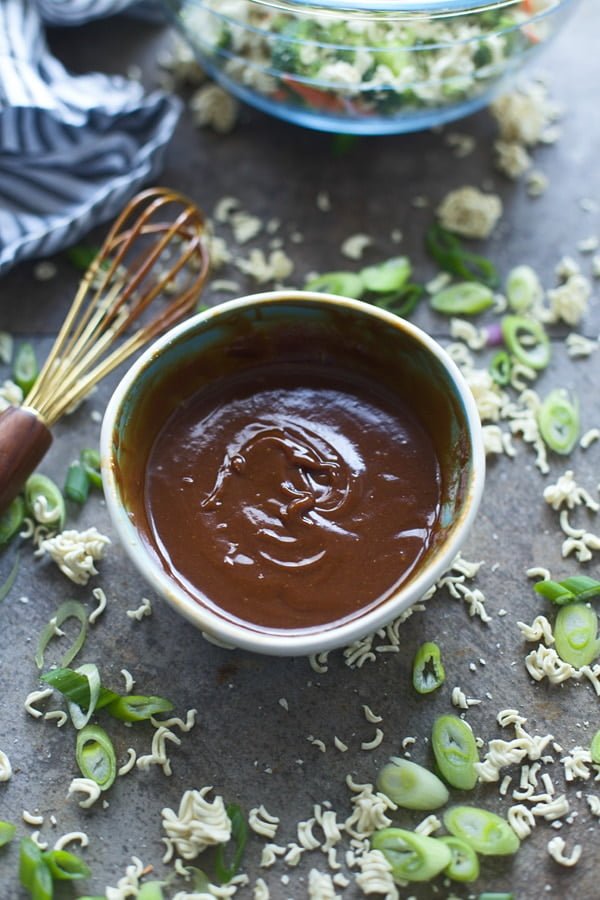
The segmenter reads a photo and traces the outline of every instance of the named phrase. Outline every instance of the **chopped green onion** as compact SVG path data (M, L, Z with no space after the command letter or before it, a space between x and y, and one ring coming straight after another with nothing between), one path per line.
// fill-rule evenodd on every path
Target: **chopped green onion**
M542 325L536 320L514 315L504 315L501 320L502 332L507 349L519 362L537 371L546 368L550 359L551 351L549 339Z
M393 757L391 762L383 767L379 773L377 780L377 788L399 806L410 809L427 810L438 809L448 801L449 795L447 788L438 777L427 769L405 758Z
M55 880L66 880L70 881L82 879L89 877L91 873L89 867L78 857L74 854L64 850L53 850L42 854L43 859L49 869L52 876Z
M563 605L576 601L584 602L600 595L600 581L587 576L575 576L559 582L551 580L540 581L534 585L534 590L556 605Z
M68 707L72 722L75 728L79 730L87 725L96 708L97 703L99 696L101 687L99 671L95 664L85 664L76 669L77 673L84 676L88 680L89 698L89 702L87 708L83 709L71 700L68 701Z
M577 402L571 402L568 393L563 389L557 389L550 392L542 404L538 412L538 423L541 435L548 447L555 452L564 455L569 454L575 445L579 436L580 426L578 406Z
M40 680L57 689L69 701L73 702L82 709L88 709L90 702L90 691L88 678L69 668L57 668L43 675ZM101 687L95 708L98 710L107 706L119 698L119 694Z
M371 839L371 848L381 851L391 867L392 876L395 881L424 882L432 879L446 868L451 862L451 852L445 844L434 838L398 828L387 828L376 832Z
M568 590L580 601L586 601L600 594L600 581L587 576L574 576L563 580L560 584L567 590Z
M42 852L38 846L29 838L23 838L20 843L19 856L19 879L22 886L31 891L34 880L34 874L36 870L40 865L46 868L42 858Z
M79 633L69 649L63 656L60 663L62 668L67 667L80 651L86 639L88 626L87 611L80 601L71 600L63 602L45 628L40 636L35 656L35 661L39 669L43 668L44 662L44 654L47 646L51 639L56 636L56 630L69 618L76 618L80 624Z
M54 896L54 886L52 874L43 860L34 871L31 888L30 887L31 900L51 900Z
M453 234L435 222L426 234L425 243L427 251L443 270L469 281L476 281L484 284L493 289L499 286L499 278L496 268L492 262L484 257L464 249L460 240Z
M16 826L12 824L2 820L0 820L0 847L4 846L10 842L14 838L16 831Z
M444 871L444 875L452 880L460 882L470 882L474 881L479 877L480 869L479 861L475 850L466 842L455 836L443 836L438 839L446 844L450 850L452 855L451 861Z
M445 682L445 671L441 659L441 652L439 646L434 642L425 642L418 648L413 661L412 676L413 687L418 693L425 694L433 692Z
M38 522L45 525L50 525L60 531L64 526L66 514L63 495L55 483L46 476L36 473L27 479L24 490L25 501L27 509ZM35 510L40 498L45 501L43 510Z
M573 592L564 587L562 583L549 580L544 580L534 584L534 590L538 593L557 605L562 605L573 602L577 599Z
M0 603L6 599L12 588L16 579L18 573L20 562L20 554L17 552L12 566L7 578L1 586L0 584Z
M225 864L225 852L227 845L220 844L217 848L215 855L215 871L220 884L229 883L239 870L245 849L248 835L248 826L244 815L240 807L236 804L229 804L226 808L227 815L231 821L231 840L234 845L233 853L229 865Z
M600 730L598 730L592 739L590 747L590 751L592 762L596 765L600 765Z
M86 271L89 267L100 251L99 247L83 245L81 244L73 246L66 250L66 255L70 263L77 269L81 271Z
M169 700L156 696L128 695L119 697L107 705L107 711L114 717L122 721L131 722L137 722L147 720L158 714L171 711L174 707Z
M164 900L164 895L162 889L162 882L154 880L156 881L145 882L140 888L136 894L137 900Z
M404 256L389 259L380 264L367 267L361 270L359 276L365 289L379 294L385 294L400 291L406 284L412 272L412 268L409 258Z
M511 855L517 852L520 845L519 839L506 820L495 814L477 807L463 806L457 806L445 811L443 818L444 824L449 832L467 843L478 853L485 855Z
M600 654L600 642L598 638L598 618L594 609L582 602L575 602L561 607L558 612L554 626L555 647L556 651L562 660L577 668L591 663Z
M454 715L446 715L436 718L432 730L432 747L436 762L443 778L453 787L463 790L471 790L477 782L477 774L475 766L479 759L477 748L472 730L466 721Z
M186 866L186 877L191 877L190 889L194 892L200 893L209 891L210 880L204 871L194 866Z
M14 382L21 388L25 397L29 393L39 374L39 369L34 348L30 343L24 343L19 346L14 360L12 377Z
M359 139L359 135L350 133L337 132L331 138L331 151L333 156L338 158L348 155L358 143Z
M64 494L68 499L81 505L83 505L87 499L89 492L89 480L86 469L78 462L72 462L69 466L67 473L64 490Z
M458 283L443 289L431 297L430 304L435 311L449 316L472 315L480 313L492 306L494 301L494 295L490 288L482 284L467 281Z
M319 292L323 292L355 299L360 299L364 292L364 286L362 280L359 275L348 272L329 272L316 277L305 284L305 290Z
M9 542L20 529L25 517L25 504L22 496L16 496L0 515L0 546Z
M100 469L101 461L100 453L97 449L91 448L84 448L80 453L80 459L83 465L91 467L98 470Z
M478 895L478 900L514 900L514 894L505 892L483 892Z
M539 279L535 271L529 265L521 265L512 269L507 276L505 289L508 303L511 309L518 314L522 314L529 310L542 295L542 290Z
M391 311L398 316L406 318L413 312L425 292L425 288L421 284L413 283L409 283L405 287L398 291L387 294L379 295L371 299L373 303L381 308Z
M114 783L117 771L116 756L113 745L107 733L100 726L89 725L79 731L76 744L76 761L85 779L89 778L96 782L104 792Z
M102 488L102 478L100 470L101 464L100 453L96 450L91 448L87 448L81 451L80 458L81 463L84 468L88 478L89 484L94 487Z
M512 366L511 358L507 352L501 350L496 353L490 362L489 371L495 383L501 386L506 386L510 381Z

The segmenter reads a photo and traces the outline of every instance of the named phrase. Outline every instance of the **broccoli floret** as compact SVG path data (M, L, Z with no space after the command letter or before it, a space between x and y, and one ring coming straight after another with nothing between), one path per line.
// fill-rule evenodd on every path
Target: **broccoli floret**
M302 61L300 54L303 46L302 41L317 41L317 27L314 22L307 20L291 19L282 17L273 21L272 31L278 35L274 40L271 50L271 57L273 68L281 72L293 74L307 75L314 74L314 65Z

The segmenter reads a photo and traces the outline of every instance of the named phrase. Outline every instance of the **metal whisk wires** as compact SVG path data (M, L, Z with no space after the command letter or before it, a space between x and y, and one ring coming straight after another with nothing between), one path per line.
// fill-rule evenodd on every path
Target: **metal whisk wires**
M163 188L154 188L137 195L124 210L111 229L100 251L84 275L68 314L46 361L25 403L49 427L84 397L100 379L148 342L192 311L206 279L209 265L204 218L198 209L180 194ZM167 300L159 311L144 315L152 302L161 300L161 296ZM137 328L129 334L129 328L134 322Z

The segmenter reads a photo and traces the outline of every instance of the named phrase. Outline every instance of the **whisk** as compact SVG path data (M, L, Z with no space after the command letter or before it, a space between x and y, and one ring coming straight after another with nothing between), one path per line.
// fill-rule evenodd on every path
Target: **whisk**
M0 512L14 498L46 452L52 440L49 428L64 414L75 407L103 377L154 338L184 317L193 309L207 276L209 261L205 240L205 223L202 213L183 195L164 188L150 188L133 198L113 225L98 254L84 274L70 309L46 361L22 406L10 408L0 415ZM157 310L147 314L148 307L162 297L168 301ZM128 331L133 322L136 330Z

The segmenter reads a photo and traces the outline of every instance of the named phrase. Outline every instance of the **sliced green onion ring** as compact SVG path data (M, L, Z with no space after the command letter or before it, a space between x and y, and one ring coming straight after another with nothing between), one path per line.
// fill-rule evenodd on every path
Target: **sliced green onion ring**
M453 835L449 836L443 836L438 839L446 844L450 850L452 855L451 861L444 871L444 875L455 881L468 883L474 881L479 877L480 869L479 861L475 851L468 843Z
M395 881L423 882L431 880L449 865L452 857L450 849L442 842L434 838L394 827L375 832L371 839L371 847L382 852L391 867L392 875Z
M432 730L432 747L436 762L442 776L452 787L463 790L471 790L477 782L477 773L475 766L479 759L475 738L471 729L467 722L455 715L442 715L435 720Z
M42 858L48 867L52 876L55 880L66 881L70 881L82 879L89 877L91 873L90 869L79 857L74 854L64 850L54 850L42 853Z
M522 316L512 315L504 315L501 320L502 333L508 351L519 362L537 371L547 368L551 354L550 342L548 336L540 322Z
M116 777L117 769L116 756L112 742L104 729L95 725L87 725L78 732L76 744L76 760L84 778L90 778L98 784L102 791L106 791L113 783Z
M68 618L76 618L80 624L80 629L78 634L71 646L63 656L60 663L61 668L67 667L79 652L84 644L87 635L88 625L87 611L80 601L70 600L63 602L51 620L45 627L40 636L35 656L35 661L39 669L43 668L45 651L48 644L56 635L56 631Z
M41 865L45 866L42 860L42 852L38 846L29 838L23 838L20 843L19 854L19 880L22 886L29 890L33 887L35 870Z
M100 454L97 450L90 448L84 448L80 454L80 461L86 472L90 485L97 488L102 488L101 463Z
M580 421L577 401L571 401L567 391L563 389L557 389L550 392L542 404L538 412L538 424L542 438L551 450L562 455L567 455L572 451L578 439L580 431Z
M542 288L538 277L533 268L527 265L521 265L512 269L506 278L505 291L509 307L517 313L522 314L531 308L542 295Z
M12 376L14 381L21 389L25 398L38 377L39 371L36 355L34 348L31 343L23 343L18 348L14 359Z
M412 268L409 258L404 256L389 259L382 263L364 268L360 271L359 276L365 290L380 294L394 293L400 291L406 284L412 273Z
M119 697L107 705L107 710L113 717L125 722L134 722L145 721L158 714L171 711L174 707L169 700L156 696L134 695L128 695Z
M364 286L362 280L359 275L349 272L331 272L320 275L306 283L304 289L308 291L324 292L356 299L360 299L364 292Z
M440 647L434 642L425 642L418 648L413 660L412 675L413 688L420 694L428 694L438 689L445 682L445 671L442 663Z
M150 882L145 882L138 891L136 895L137 900L164 900L164 894L162 890L162 882L154 880Z
M5 600L12 588L16 579L19 570L20 560L20 553L17 552L12 566L7 578L1 586L0 584L0 603Z
M489 367L489 371L495 383L501 386L505 386L509 384L512 370L512 363L510 355L505 351L500 350L491 359Z
M377 778L377 788L399 806L410 809L425 810L438 809L448 801L449 793L445 785L434 773L412 761L402 757L393 757L390 762L381 769Z
M555 648L561 659L577 668L592 663L600 652L600 642L598 638L598 616L593 608L582 602L575 602L563 606L559 609L554 626Z
M14 839L16 831L16 826L6 821L0 820L0 847L4 846Z
M492 812L477 807L465 806L456 806L446 811L443 816L444 825L450 833L466 842L478 853L485 855L512 855L517 851L520 845L519 839L506 820Z
M2 513L0 513L0 546L8 543L20 529L25 517L25 502L21 496L18 496L13 499Z
M240 806L236 804L229 804L226 808L227 815L231 821L231 842L233 842L233 852L228 866L225 861L225 852L228 845L219 844L215 854L215 870L219 884L226 884L236 875L239 870L244 853L248 835L248 825Z
M42 676L40 680L57 689L67 700L72 702L82 709L88 709L90 702L90 688L88 679L77 671L69 668L54 669ZM101 687L96 704L96 710L103 708L119 698L119 694Z
M475 282L468 281L455 284L443 289L431 297L430 304L435 311L449 316L474 315L482 312L492 306L494 301L494 295L490 288L485 285Z
M86 710L82 709L79 705L70 700L68 702L68 707L72 722L75 728L79 730L87 725L96 708L100 692L101 686L99 671L95 664L84 664L76 670L77 673L84 676L88 681L89 695L89 704Z
M64 494L68 499L81 505L83 505L88 498L90 482L85 468L80 462L76 461L70 464L67 473L64 490Z
M50 525L60 531L64 527L66 515L65 505L63 495L55 483L45 475L35 473L27 479L24 490L26 507L35 520L44 525ZM37 517L35 507L37 498L42 498L46 501L43 519Z
M590 751L592 762L598 766L600 763L600 730L598 730L593 737L590 746Z

